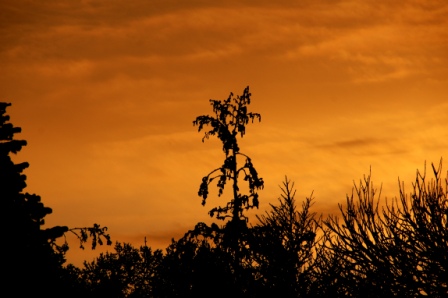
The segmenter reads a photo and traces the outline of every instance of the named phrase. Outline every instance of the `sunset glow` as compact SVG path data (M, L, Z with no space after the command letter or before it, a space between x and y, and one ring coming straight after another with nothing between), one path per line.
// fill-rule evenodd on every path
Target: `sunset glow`
M337 203L343 203L353 184L371 171L374 183L383 189L382 197L398 196L398 178L410 188L417 170L448 157L448 4L444 1L276 1L227 1L223 2L134 0L129 2L109 1L23 1L3 0L0 5L0 100L13 103L8 112L14 125L23 128L18 137L29 143L14 159L28 162L26 191L38 194L54 212L46 218L47 225L87 226L96 223L108 227L113 241L129 242L137 246L143 245L146 236L148 246L162 249L200 222L215 222L206 211L223 202L213 188L205 208L197 194L202 177L221 165L224 157L221 146L216 139L201 141L203 136L192 123L196 116L213 113L208 99L226 99L230 92L240 95L247 85L252 93L251 111L261 113L261 122L248 125L246 134L240 143L241 151L249 155L266 185L260 192L260 209L250 213L252 217L277 200L285 176L295 182L299 201L312 194L315 199L314 212L337 213ZM69 261L78 264L105 249L79 251L76 239L69 240Z

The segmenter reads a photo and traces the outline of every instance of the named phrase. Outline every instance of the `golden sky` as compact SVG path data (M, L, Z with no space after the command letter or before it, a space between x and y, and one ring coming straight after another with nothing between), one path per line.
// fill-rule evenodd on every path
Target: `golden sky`
M205 208L196 193L202 177L221 165L224 156L220 145L215 139L201 143L202 134L191 124L197 115L212 114L208 99L226 99L231 91L239 95L248 85L252 94L250 110L262 114L262 122L249 125L239 147L250 157L265 183L265 189L260 192L260 212L270 204L276 202L285 175L296 183L298 202L314 192L316 212L335 212L354 184L372 169L372 179L377 186L383 185L383 196L398 196L398 177L410 189L416 170L448 156L448 4L445 0L387 1L329 1L208 1L150 0L46 1L2 0L0 4L0 100L13 103L8 110L12 124L23 128L19 137L29 142L15 159L29 162L27 191L38 194L54 212L45 219L48 225L86 226L96 223L109 227L113 240L142 246L145 236L152 248L166 248L172 237L177 238L200 221L211 222L206 211L224 202L211 195ZM74 239L70 239L69 261L77 264L102 250L80 252Z

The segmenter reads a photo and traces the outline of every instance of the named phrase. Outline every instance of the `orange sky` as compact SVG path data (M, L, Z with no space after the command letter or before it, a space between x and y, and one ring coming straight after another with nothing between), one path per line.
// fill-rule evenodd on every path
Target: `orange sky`
M448 156L448 6L445 1L286 1L175 1L159 0L105 1L33 1L1 0L0 8L0 100L13 103L8 112L14 125L22 127L21 136L29 143L15 159L29 162L27 191L41 195L45 204L54 210L46 219L48 225L86 226L96 223L109 227L113 240L141 246L146 236L152 248L166 248L172 237L177 238L200 221L210 222L207 211L224 201L211 197L204 208L197 193L201 178L222 163L223 155L218 141L201 142L202 135L191 125L196 116L211 113L209 99L225 99L231 91L239 95L248 84L252 94L251 110L262 114L262 122L249 126L240 148L251 157L265 183L265 189L260 192L260 212L279 197L279 186L286 175L296 183L298 200L314 192L316 212L333 212L351 190L352 185L372 168L373 180L378 186L383 182L383 195L390 197L398 195L397 179L402 177L409 189L417 168ZM90 259L102 250L78 252L76 240L70 239L69 261L80 264L81 260Z

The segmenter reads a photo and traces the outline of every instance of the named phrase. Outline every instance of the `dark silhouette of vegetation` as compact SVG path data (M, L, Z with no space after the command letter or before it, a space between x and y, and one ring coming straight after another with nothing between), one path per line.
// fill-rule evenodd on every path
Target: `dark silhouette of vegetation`
M272 295L283 292L283 297L296 297L300 295L305 295L308 291L307 287L311 284L310 274L314 266L314 257L317 248L316 244L319 239L316 235L322 219L309 211L312 204L312 197L306 198L302 205L302 209L298 210L295 198L294 184L286 176L281 189L282 193L277 205L270 204L270 209L263 214L257 216L259 223L254 227L252 246L254 264L262 286L263 292Z
M16 140L13 135L21 132L21 128L14 126L8 122L10 118L6 113L6 108L12 104L0 102L0 197L3 205L1 218L2 222L4 243L2 251L3 262L2 271L2 284L4 289L10 288L14 296L25 297L30 294L39 296L43 294L47 297L59 296L61 289L65 286L62 266L65 261L65 254L69 247L66 242L62 245L57 245L56 240L68 232L72 232L79 236L81 247L91 235L93 248L98 244L102 244L102 237L110 244L110 239L105 229L96 224L92 227L70 229L66 226L59 226L43 229L45 215L52 214L52 209L44 205L41 201L41 197L35 194L23 192L26 186L26 177L22 172L30 165L26 162L15 164L11 158L11 154L16 154L28 143L24 140Z
M235 278L235 274L233 266L234 256L225 246L222 246L222 234L220 230L213 230L204 224L198 224L194 230L186 233L184 237L176 241L173 240L166 250L166 254L162 263L160 275L160 286L159 297L205 297L213 294L227 296L238 295L241 285L236 285Z
M84 264L85 268L78 273L80 280L88 282L87 288L98 295L107 294L116 297L204 297L212 295L219 297L259 297L272 296L282 292L282 297L296 297L302 293L307 293L313 265L312 260L317 239L315 233L321 219L315 219L315 213L310 213L311 199L307 198L303 204L302 209L298 210L295 202L293 184L285 179L284 192L277 205L271 205L271 209L255 227L247 227L242 236L244 247L240 250L239 269L235 270L234 263L236 252L228 248L225 239L225 231L214 224L210 226L200 222L193 230L187 232L184 236L170 244L163 255L159 250L149 262L142 257L136 257L136 249L127 248L133 255L126 257L123 253L123 245L117 244L115 253L108 253L99 257L95 262ZM128 277L139 275L139 282L146 281L147 289L146 294L136 291L135 282ZM283 230L282 225L287 226L288 230ZM126 267L122 264L133 264ZM132 262L126 261L132 257ZM145 270L134 268L147 268Z
M116 252L110 252L102 253L93 262L84 262L84 266L83 271L75 267L70 267L71 273L78 280L77 288L82 297L160 297L155 288L156 283L160 284L159 276L154 273L161 271L160 267L162 263L163 258L161 250L153 250L145 244L138 249L127 243L122 244L117 242L114 248Z
M356 297L361 295L372 297L389 296L412 297L423 295L434 297L448 297L448 236L447 223L448 215L447 186L448 181L441 178L442 161L437 168L432 164L434 178L428 182L425 171L422 175L418 170L411 194L406 195L403 183L400 183L400 196L379 209L379 197L369 176L365 177L354 190L351 196L347 197L346 206L339 205L343 221L341 224L337 218L330 216L325 223L333 235L328 239L329 259L322 264L337 262L339 270L331 272L333 281L345 294Z
M223 231L223 243L228 253L233 254L233 271L236 277L234 287L244 292L242 284L243 278L243 259L244 249L247 245L247 239L243 239L247 231L247 218L244 214L245 209L258 208L259 203L257 190L263 188L264 182L257 172L249 156L241 152L238 143L238 136L243 137L246 132L246 124L257 119L261 122L261 114L248 112L248 105L250 104L251 94L247 86L241 95L234 96L232 92L226 100L210 100L215 116L205 115L199 116L193 121L193 125L198 126L199 132L209 126L210 130L206 131L202 141L215 134L222 143L222 148L225 154L223 165L213 170L203 178L198 193L202 198L202 205L205 205L208 197L210 183L217 179L218 196L221 196L228 181L232 184L231 200L224 206L215 207L209 211L210 216L222 220L226 218L232 218L226 224ZM240 179L247 182L249 194L243 194L241 190ZM240 162L241 157L245 162Z
M8 124L9 117L4 115L7 104L1 104L0 149L0 193L5 209L2 223L6 234L3 274L4 289L14 286L18 297L41 294L47 297L146 297L392 297L415 297L419 296L448 297L448 178L442 178L442 159L437 167L432 163L430 173L417 171L415 180L409 193L405 191L404 183L399 181L399 197L383 200L379 197L381 192L374 187L370 173L353 186L352 194L339 207L339 215L331 215L324 219L311 211L314 200L312 195L298 204L293 182L285 177L278 200L262 213L256 216L257 222L249 226L245 210L258 206L258 191L264 184L248 156L240 152L236 137L242 137L250 120L260 119L260 114L247 112L251 94L247 87L241 96L230 95L225 101L210 100L215 116L198 116L194 122L200 131L210 126L203 140L214 134L223 142L224 164L204 177L198 193L205 205L209 192L209 186L214 180L218 188L218 197L222 195L226 184L231 183L231 199L225 206L212 208L208 213L219 220L229 219L224 225L199 223L178 240L173 239L165 251L151 249L146 243L139 248L117 242L113 252L104 253L91 262L84 262L82 269L71 265L63 266L68 244L57 245L55 240L72 231L79 237L81 246L91 237L93 249L105 239L110 244L106 230L98 225L88 228L70 229L64 225L42 230L45 216L51 213L51 209L43 205L39 196L23 192L26 177L21 173L29 164L12 162L9 154L18 152L27 143L12 138L20 129ZM244 194L242 180L248 183L248 193Z

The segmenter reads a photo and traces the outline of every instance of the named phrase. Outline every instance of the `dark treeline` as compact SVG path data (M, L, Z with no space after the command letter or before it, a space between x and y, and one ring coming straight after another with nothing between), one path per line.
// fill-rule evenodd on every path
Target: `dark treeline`
M420 296L447 297L448 239L447 222L448 210L446 181L441 181L439 167L434 172L434 179L429 180L419 174L409 195L401 192L400 197L380 208L369 176L362 180L347 199L345 206L340 205L340 216L323 219L310 211L314 199L306 198L299 207L294 195L293 185L288 179L283 182L281 197L254 226L248 227L241 233L239 251L240 261L235 263L236 252L226 241L226 227L210 226L200 223L180 239L172 241L165 251L153 250L145 245L137 248L125 243L116 243L114 252L102 254L92 262L86 262L83 269L68 267L80 287L94 297L276 297L280 294L284 297L412 297Z
M200 222L180 239L174 239L165 250L153 249L145 243L138 248L126 243L116 242L113 252L107 252L78 268L66 263L65 256L69 244L56 245L56 240L69 231L78 235L82 246L90 237L93 249L97 244L112 244L105 229L96 224L92 227L73 229L64 226L42 229L45 216L52 210L42 204L39 196L23 192L26 177L22 173L28 163L14 164L9 156L18 152L27 142L13 139L13 135L21 130L9 123L9 117L5 115L8 104L0 102L0 195L4 204L2 222L6 235L3 239L2 289L18 297L34 296L51 297L286 297L412 297L419 296L448 297L448 206L447 197L448 181L442 172L442 161L437 165L432 164L428 173L418 171L409 193L401 183L398 197L391 200L381 199L368 174L355 185L352 192L339 207L339 214L324 218L311 210L315 199L311 196L300 201L296 200L294 183L286 177L280 188L280 197L269 209L257 216L255 224L249 225L246 210L258 207L258 190L262 190L264 182L255 169L251 159L240 151L237 138L245 135L245 127L250 121L261 120L261 115L247 111L251 95L247 87L241 96L230 95L225 101L211 100L214 116L198 116L194 123L200 131L208 127L203 140L215 135L223 142L224 163L203 178L198 193L204 205L209 201L210 187L216 185L219 197L228 187L234 198L225 205L212 208L208 213L219 221L210 226Z

